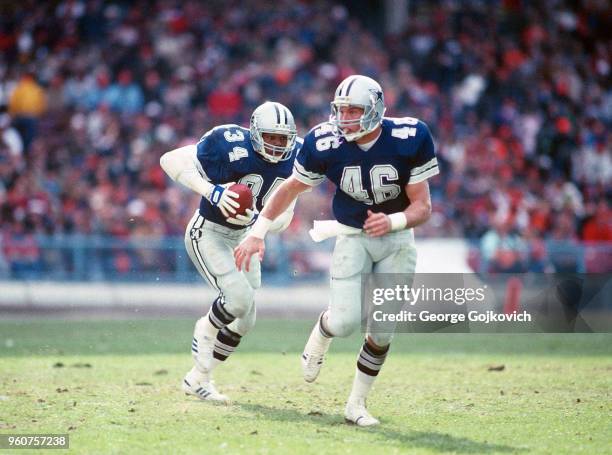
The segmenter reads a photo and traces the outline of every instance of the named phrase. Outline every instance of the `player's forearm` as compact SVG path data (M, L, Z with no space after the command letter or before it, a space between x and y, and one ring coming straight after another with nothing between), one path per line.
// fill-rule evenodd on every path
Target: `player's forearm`
M193 158L196 152L195 145L188 145L165 153L160 159L160 165L162 168L171 179L185 186L195 192L207 198L209 197L214 187L214 185L203 178L197 168Z
M410 228L415 227L424 223L430 218L432 209L431 203L427 201L418 200L411 203L403 212L406 219L406 224L405 228Z
M272 194L262 210L261 215L262 216L271 220L275 220L280 215L288 209L300 193L304 191L300 186L296 185L292 179L288 179L279 186L276 191Z
M394 213L389 216L391 223L391 231L395 231L408 228L412 228L424 223L429 219L432 210L429 186L426 180L406 185L405 189L410 205L402 212Z
M273 221L282 214L288 211L288 210L299 194L307 190L309 186L302 183L291 177L281 184L278 188L271 196L264 207L256 223L254 224L250 235L263 239L272 226Z
M268 232L278 233L284 231L290 224L292 220L293 216L293 211L290 207L289 209L282 213L277 217L274 220L270 225Z

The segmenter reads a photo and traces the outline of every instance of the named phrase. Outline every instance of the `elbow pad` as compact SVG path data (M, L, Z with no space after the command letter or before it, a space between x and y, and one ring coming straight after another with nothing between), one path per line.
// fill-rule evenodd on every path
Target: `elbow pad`
M160 159L160 166L172 180L177 182L198 193L207 198L210 196L214 185L204 179L198 170L194 158L195 146L187 146L165 153Z

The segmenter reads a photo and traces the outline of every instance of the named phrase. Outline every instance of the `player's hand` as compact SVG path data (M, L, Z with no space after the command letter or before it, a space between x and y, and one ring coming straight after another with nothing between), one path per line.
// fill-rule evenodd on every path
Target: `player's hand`
M235 182L233 182L222 185L215 185L208 199L212 205L218 207L226 219L232 214L236 214L236 209L241 205L235 200L240 196L227 188Z
M256 253L258 253L260 262L264 259L265 245L264 240L251 236L247 236L234 250L235 265L240 272L244 264L247 273L249 270L250 263L252 256Z
M227 222L238 226L248 226L255 222L257 218L258 214L257 210L247 209L246 210L245 214L237 214L232 217L225 218Z
M366 233L367 234L372 237L378 237L386 234L391 231L391 222L389 218L386 214L382 213L375 213L370 210L367 211L368 216L364 224L363 228Z

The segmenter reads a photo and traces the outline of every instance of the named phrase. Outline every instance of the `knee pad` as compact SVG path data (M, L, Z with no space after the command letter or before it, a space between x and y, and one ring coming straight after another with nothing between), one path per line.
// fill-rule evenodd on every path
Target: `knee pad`
M324 326L325 330L335 337L339 337L342 338L350 335L359 327L360 321L359 312L356 314L341 312L343 313L327 311L327 316L324 320Z
M325 323L325 329L331 334L335 337L339 337L342 338L350 336L354 331L357 326L349 321L327 319Z
M245 277L240 272L236 271L228 274L218 279L219 286L224 296L225 302L225 309L236 318L243 318L251 309L253 303L254 293L253 289Z
M250 311L243 317L234 320L228 327L232 331L239 334L240 336L244 336L254 327L256 320L256 314L255 305L253 304Z

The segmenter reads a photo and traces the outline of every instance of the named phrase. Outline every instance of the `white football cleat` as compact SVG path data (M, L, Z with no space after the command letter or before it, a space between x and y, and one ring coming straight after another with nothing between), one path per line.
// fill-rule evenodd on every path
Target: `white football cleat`
M212 359L215 342L215 338L210 337L205 334L202 326L204 323L202 318L196 322L191 350L193 358L200 371L209 371Z
M324 360L325 355L328 350L333 338L324 337L321 333L320 327L322 315L321 315L314 327L306 344L301 359L304 380L307 382L314 382L318 376Z
M183 391L188 395L193 395L204 401L210 401L215 403L226 404L230 403L229 397L217 391L212 380L210 379L208 375L198 371L196 367L194 367L187 374L183 380L182 387Z
M349 423L354 424L361 427L366 427L378 425L380 424L379 420L375 418L367 411L365 403L365 399L359 400L348 400L345 410L345 420Z

